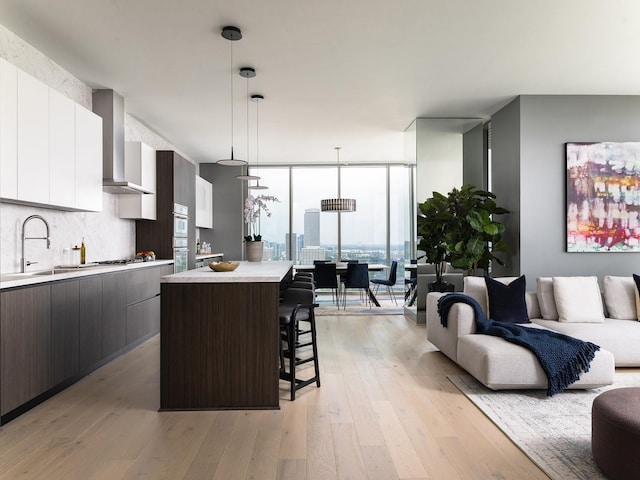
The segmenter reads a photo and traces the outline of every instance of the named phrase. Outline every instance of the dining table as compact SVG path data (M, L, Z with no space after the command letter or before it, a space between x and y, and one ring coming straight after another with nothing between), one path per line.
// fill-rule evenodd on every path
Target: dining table
M367 263L369 272L374 272L381 271L390 267L386 266L388 265L377 263ZM299 264L294 266L294 270L297 271L309 272L313 272L316 266L312 264ZM348 262L336 262L336 270L339 275L343 276L346 274ZM367 289L367 293L370 300L376 307L382 307L370 287Z

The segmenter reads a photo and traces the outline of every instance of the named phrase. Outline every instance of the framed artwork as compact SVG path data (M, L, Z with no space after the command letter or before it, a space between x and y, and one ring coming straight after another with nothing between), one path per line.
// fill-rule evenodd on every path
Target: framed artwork
M566 191L567 233L567 252L640 252L640 142L598 142L596 143L566 143L566 151L567 187Z

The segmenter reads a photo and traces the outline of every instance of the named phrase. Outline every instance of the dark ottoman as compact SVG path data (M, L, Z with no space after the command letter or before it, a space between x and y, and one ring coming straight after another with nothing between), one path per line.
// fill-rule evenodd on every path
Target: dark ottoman
M597 396L592 405L592 454L597 465L610 480L640 479L640 388L620 388L607 391Z

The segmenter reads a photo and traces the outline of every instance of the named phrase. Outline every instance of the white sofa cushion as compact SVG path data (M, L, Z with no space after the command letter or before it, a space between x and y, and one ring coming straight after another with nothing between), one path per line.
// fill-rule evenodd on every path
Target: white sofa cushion
M570 277L553 277L553 285L554 297L558 314L558 321L563 322L598 323L604 322L604 316L603 305L597 277L593 276L585 277L574 276Z
M528 349L506 341L502 338L478 334L459 337L458 346L458 364L486 386L494 390L511 389L519 389L546 388L548 384L547 378L536 356ZM613 384L615 371L613 354L601 348L596 354L590 365L589 371L581 374L578 381L568 386L569 389L587 389ZM525 328L536 328L532 325Z
M636 308L636 287L634 279L630 277L610 276L608 275L603 277L603 290L605 303L608 313L609 318L629 320L636 320L638 316Z
M553 281L552 277L538 277L536 280L538 302L541 314L543 319L552 320L558 320L558 312L556 307L553 289ZM530 318L534 318L530 314Z
M640 363L639 344L640 346L640 326L636 320L621 320L606 318L604 323L568 323L539 319L532 319L533 322L539 325L582 340L591 342L614 354L616 367L637 367Z

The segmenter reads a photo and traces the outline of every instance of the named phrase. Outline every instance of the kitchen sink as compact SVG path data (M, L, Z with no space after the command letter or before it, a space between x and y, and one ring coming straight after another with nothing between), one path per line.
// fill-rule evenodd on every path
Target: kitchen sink
M48 276L83 271L87 268L97 267L101 266L97 264L93 265L83 265L83 268L75 267L55 267L44 270L20 273L0 274L0 281L11 281L22 280L35 277L33 276Z

